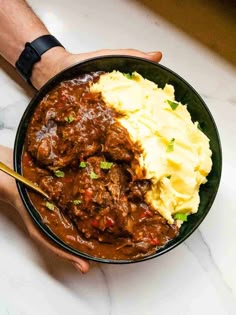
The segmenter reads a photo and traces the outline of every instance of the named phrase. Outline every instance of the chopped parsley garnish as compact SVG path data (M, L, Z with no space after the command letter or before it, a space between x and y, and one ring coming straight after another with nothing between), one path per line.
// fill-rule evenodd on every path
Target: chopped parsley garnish
M65 175L63 171L57 170L54 171L55 176L59 177L60 179L60 177L64 177L64 175Z
M111 168L113 164L112 162L102 161L100 164L100 168L106 170L111 169Z
M84 168L87 166L87 162L82 161L81 163L80 161L79 167Z
M132 78L132 74L128 73L123 73L123 74L126 78L131 80Z
M167 100L168 103L172 109L172 110L176 110L176 109L179 105L179 103L173 101Z
M174 148L175 138L172 138L169 143L167 147L166 152L170 152L174 151Z
M202 131L202 129L199 122L197 120L196 124L197 128L201 131Z
M183 213L177 213L174 215L174 219L176 220L187 221L187 215Z
M46 202L46 206L49 210L54 211L54 205L52 203L48 202Z
M73 122L75 118L72 116L67 116L69 117L65 117L65 121L69 123Z
M73 200L73 203L74 205L78 205L82 203L82 201L78 199L77 200Z
M90 174L90 178L93 179L98 179L99 177L99 175L98 175L92 171Z
M171 179L171 175L167 175L169 176L166 176L166 178Z

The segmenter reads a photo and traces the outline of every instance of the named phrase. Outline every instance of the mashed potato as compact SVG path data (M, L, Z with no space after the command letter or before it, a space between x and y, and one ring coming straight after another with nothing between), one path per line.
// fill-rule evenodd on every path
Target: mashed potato
M197 212L200 200L199 195L199 187L206 182L206 178L212 168L211 153L209 145L209 140L206 136L197 126L197 124L192 122L190 114L187 109L187 106L175 101L174 91L174 87L167 84L164 89L160 88L154 83L144 78L135 71L129 79L129 77L117 71L101 75L99 81L91 86L91 91L97 92L101 92L103 98L106 103L117 111L123 114L119 121L128 131L132 140L140 144L143 150L143 154L139 158L140 165L146 169L146 178L152 180L152 186L150 191L146 195L146 201L164 217L170 223L174 223L174 214L181 213L189 214Z

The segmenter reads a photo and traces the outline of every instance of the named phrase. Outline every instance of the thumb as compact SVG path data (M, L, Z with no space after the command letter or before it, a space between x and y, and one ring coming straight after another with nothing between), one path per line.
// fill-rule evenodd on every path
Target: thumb
M162 53L159 51L154 51L156 52L151 52L147 53L148 57L148 59L153 60L151 61L159 62L162 58Z

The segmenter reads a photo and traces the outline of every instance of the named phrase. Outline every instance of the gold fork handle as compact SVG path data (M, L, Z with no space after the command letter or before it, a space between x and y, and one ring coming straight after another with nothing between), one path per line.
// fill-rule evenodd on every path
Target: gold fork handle
M4 172L14 178L36 191L42 195L47 199L50 199L48 195L39 187L32 182L26 178L17 173L10 168L6 165L4 163L0 162L0 170Z

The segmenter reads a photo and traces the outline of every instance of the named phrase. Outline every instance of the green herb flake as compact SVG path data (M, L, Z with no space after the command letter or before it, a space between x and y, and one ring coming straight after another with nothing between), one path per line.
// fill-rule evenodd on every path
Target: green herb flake
M177 213L174 215L174 219L176 220L187 221L187 215L183 213Z
M56 177L60 178L64 177L65 173L64 172L59 170L55 170L54 173Z
M172 138L169 143L167 147L166 152L173 152L174 150L174 148L175 138Z
M67 116L69 117L65 117L65 121L69 123L73 122L75 118L72 116Z
M73 203L74 205L78 205L82 203L82 201L78 199L77 200L73 200Z
M166 178L171 179L171 177L173 176L170 175L166 176Z
M97 174L92 171L90 174L90 178L93 179L98 179L99 177Z
M54 205L52 203L48 202L46 202L46 206L49 210L54 211Z
M173 101L167 100L168 103L172 109L172 110L176 110L176 109L179 105L179 103Z
M100 164L100 168L106 170L111 169L111 168L113 164L112 162L102 161Z
M202 131L202 129L199 122L197 121L196 120L196 125L199 130Z
M80 161L79 167L84 168L87 166L87 162L82 161L81 163Z
M123 73L123 74L126 78L131 80L132 78L132 74L128 73Z

